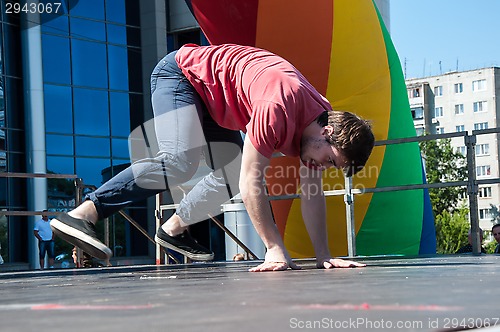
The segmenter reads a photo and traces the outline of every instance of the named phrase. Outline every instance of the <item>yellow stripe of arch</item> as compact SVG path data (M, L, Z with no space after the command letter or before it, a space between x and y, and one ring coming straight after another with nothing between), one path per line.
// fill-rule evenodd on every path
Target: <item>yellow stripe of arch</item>
M350 111L372 121L375 135L377 140L386 139L388 133L391 108L391 80L384 40L377 14L373 4L371 0L334 0L334 21L330 67L327 91L327 97L335 109ZM327 198L327 209L330 245L333 255L345 255L347 250L345 210L342 196ZM314 255L311 243L303 241L302 237L305 231L300 215L300 202L294 200L285 232L285 242L293 257L302 257ZM385 147L379 147L374 149L364 172L354 178L354 186L375 187L377 178L376 174L381 168L385 151ZM355 211L356 231L360 228L363 219L370 203L371 195L361 195L356 197ZM343 185L343 178L332 171L324 177L325 189L337 189Z

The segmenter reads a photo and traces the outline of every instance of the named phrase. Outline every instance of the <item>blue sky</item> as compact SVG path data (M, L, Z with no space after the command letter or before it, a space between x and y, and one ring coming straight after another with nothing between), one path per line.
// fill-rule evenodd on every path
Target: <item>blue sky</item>
M500 66L500 0L390 0L390 25L392 39L398 53L404 73L406 60L406 78L412 78L436 75L457 69L457 59L459 71L495 66Z

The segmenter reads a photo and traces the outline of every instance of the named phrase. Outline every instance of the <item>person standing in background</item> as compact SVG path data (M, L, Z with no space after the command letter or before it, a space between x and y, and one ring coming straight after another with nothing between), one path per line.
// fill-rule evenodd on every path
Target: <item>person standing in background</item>
M492 233L497 243L494 253L499 254L500 254L500 224L496 224L492 226Z
M47 252L49 260L49 268L54 268L55 249L54 244L54 234L50 226L50 222L47 214L48 210L43 210L41 219L37 220L34 227L34 236L38 239L39 245L39 249L40 269L44 269L45 263L45 256Z

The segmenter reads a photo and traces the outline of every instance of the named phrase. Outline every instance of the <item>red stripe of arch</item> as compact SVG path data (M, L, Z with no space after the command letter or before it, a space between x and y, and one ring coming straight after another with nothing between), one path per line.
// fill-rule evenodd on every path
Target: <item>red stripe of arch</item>
M187 2L190 8L209 42L214 45L218 44L231 43L243 45L255 46L257 20L257 16L259 0L246 0L242 1L220 0L192 0Z
M295 0L260 0L258 17L256 46L269 50L285 58L298 68L301 72L322 95L326 94L330 64L333 30L333 0L315 0L313 5L311 1Z

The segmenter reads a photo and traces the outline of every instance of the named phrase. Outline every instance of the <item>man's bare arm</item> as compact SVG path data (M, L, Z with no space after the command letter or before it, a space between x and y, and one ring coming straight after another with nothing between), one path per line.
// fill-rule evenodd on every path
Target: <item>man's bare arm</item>
M270 160L257 151L247 136L244 145L240 178L240 189L241 195L248 213L257 232L266 246L267 250L265 258L265 262L254 268L249 270L253 272L284 270L288 268L298 268L292 261L285 247L282 239L277 227L274 222L272 215L270 206L263 183L266 168L270 165Z
M322 180L322 171L311 169L301 169L300 173L301 175L301 207L303 219L307 230L315 251L317 267L320 268L346 267L361 267L366 265L349 260L335 259L331 256L328 245L328 237L326 221L326 203L323 191ZM301 164L301 167L307 167Z

